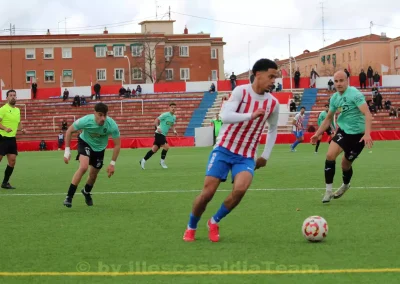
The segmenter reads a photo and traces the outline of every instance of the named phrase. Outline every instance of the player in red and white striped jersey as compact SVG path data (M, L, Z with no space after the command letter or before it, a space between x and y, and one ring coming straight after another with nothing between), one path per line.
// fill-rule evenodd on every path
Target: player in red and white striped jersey
M183 237L184 241L194 241L197 224L207 205L213 197L220 183L226 181L229 171L231 171L233 190L223 203L215 215L208 221L209 239L214 242L219 241L219 231L218 222L236 207L244 196L252 181L255 170L265 166L276 140L279 114L279 101L268 92L273 86L278 73L276 62L266 59L261 59L254 64L252 72L255 76L254 83L236 87L228 101L224 105L220 114L223 125L220 130L215 147L210 155L203 189L200 195L195 199L187 228ZM255 161L260 138L266 124L268 124L268 134L265 148L261 156Z
M296 137L296 141L291 145L291 151L294 152L297 145L303 141L304 140L303 129L304 129L303 122L305 114L304 115L305 109L305 107L301 107L300 112L301 113L296 114L296 115L293 120L292 125L292 132L295 136Z

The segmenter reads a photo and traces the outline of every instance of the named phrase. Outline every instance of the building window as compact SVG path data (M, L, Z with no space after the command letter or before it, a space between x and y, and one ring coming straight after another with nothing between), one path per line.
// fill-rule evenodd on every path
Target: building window
M96 47L96 57L106 57L106 55L107 47Z
M72 58L72 48L70 47L66 48L62 48L62 58Z
M143 46L138 44L137 45L133 45L131 46L132 56L134 57L138 57L142 56Z
M181 46L180 49L180 56L184 57L188 57L189 55L189 47L187 46Z
M36 71L32 70L28 70L30 71L26 71L26 83L30 83L32 79L32 82L35 82L36 80Z
M66 70L63 70L63 74L62 79L63 77L63 82L71 82L73 81L72 70L70 69Z
M211 49L211 58L213 59L217 59L217 49Z
M349 51L348 56L348 60L350 63L351 59L351 53Z
M33 48L29 48L25 49L26 60L27 59L35 59L35 49Z
M98 81L105 81L106 79L106 69L97 69L96 72L96 77Z
M55 80L55 78L54 71L44 71L44 82L54 82Z
M132 79L135 80L141 80L142 78L142 72L140 68L133 68L132 73Z
M172 46L168 46L164 48L164 53L165 57L172 57L173 55L173 50Z
M168 80L173 80L173 69L165 69L165 79Z
M397 60L399 56L399 50L400 49L396 48L395 53L395 60Z
M190 72L189 68L181 68L180 71L180 79L183 80L189 80L190 78Z
M54 49L52 48L44 48L44 59L53 59L54 57Z
M357 54L355 50L354 53L354 60L357 60Z
M345 62L345 54L343 52L342 57L342 62Z
M114 69L114 79L117 80L123 80L124 76L124 69L122 68L118 68Z
M212 81L216 81L217 79L217 70L212 70L211 73L211 79Z
M124 55L124 48L126 47L122 46L115 46L113 47L114 57L123 57Z

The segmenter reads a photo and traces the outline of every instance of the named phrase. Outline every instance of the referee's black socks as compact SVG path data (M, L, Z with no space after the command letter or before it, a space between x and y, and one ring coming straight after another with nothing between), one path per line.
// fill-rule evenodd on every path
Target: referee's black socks
M4 176L3 184L7 184L8 183L11 176L13 172L14 168L15 167L9 167L11 166L7 165Z

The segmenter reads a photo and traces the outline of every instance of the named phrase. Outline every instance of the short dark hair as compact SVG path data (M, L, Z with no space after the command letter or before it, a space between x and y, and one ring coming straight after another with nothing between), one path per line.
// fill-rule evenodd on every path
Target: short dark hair
M108 111L108 106L106 104L102 103L97 103L94 108L95 111L97 112L104 113L102 114L107 115Z
M174 102L170 102L169 106L176 106L176 103Z
M325 104L325 107L329 107L329 104Z
M303 105L300 109L304 109L305 110L306 109Z
M16 91L12 89L11 89L7 91L6 96L7 98L11 92L17 93L16 92Z
M253 65L252 72L255 76L257 71L268 71L268 69L273 69L277 70L278 68L277 63L269 59L266 59L262 58L264 59L260 59Z

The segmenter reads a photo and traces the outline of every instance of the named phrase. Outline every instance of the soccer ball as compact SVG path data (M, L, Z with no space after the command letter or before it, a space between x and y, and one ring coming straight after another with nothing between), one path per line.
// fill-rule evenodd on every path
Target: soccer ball
M319 242L323 240L327 236L328 232L328 226L327 222L323 217L317 216L310 216L303 222L302 229L302 233L303 235L308 241L313 242Z

